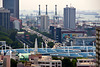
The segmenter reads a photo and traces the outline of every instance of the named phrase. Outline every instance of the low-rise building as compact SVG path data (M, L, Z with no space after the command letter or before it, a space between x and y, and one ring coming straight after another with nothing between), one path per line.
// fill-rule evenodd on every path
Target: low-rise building
M7 56L2 56L1 54L0 59L0 66L3 67L1 66L6 67L10 67L10 56L6 55Z
M96 67L96 62L95 64L96 60L94 59L77 59L77 67Z
M33 63L31 64L39 65L37 66L44 67L62 67L62 61L60 60L52 60L52 57L50 56L44 56L37 54L39 55L35 54L37 55L30 55L29 57L29 61Z
M50 56L42 56L42 58L38 60L39 65L42 67L62 67L62 63L61 60L52 60L52 57Z

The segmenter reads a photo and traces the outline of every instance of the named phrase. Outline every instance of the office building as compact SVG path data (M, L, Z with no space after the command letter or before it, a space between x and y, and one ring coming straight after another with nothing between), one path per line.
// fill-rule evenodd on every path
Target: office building
M61 42L61 28L56 28L56 40L57 42Z
M96 30L96 67L100 67L100 27L97 27Z
M6 9L2 8L0 8L0 26L5 27L3 28L9 29L10 27L10 11Z
M40 24L40 31L44 32L48 32L49 28L49 19L48 15L41 15Z
M49 31L53 38L54 40L54 26L50 26L50 31Z
M75 29L76 28L75 24L75 20L76 16L75 18L76 13L76 9L73 7L69 7L67 5L65 9L64 7L64 28L68 28Z
M11 14L11 16L16 17L18 20L19 18L19 0L3 0L3 7L6 9L10 10Z

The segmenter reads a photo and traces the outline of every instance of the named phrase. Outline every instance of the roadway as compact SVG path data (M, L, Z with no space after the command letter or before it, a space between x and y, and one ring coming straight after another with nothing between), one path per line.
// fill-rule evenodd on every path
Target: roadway
M45 43L52 42L55 44L54 47L54 48L58 47L58 44L55 43L56 41L50 38L49 38L42 34L36 31L31 29L27 26L23 28L23 29L32 34L37 34L37 36L42 37L42 38ZM61 42L60 44L59 42L59 47L62 46Z

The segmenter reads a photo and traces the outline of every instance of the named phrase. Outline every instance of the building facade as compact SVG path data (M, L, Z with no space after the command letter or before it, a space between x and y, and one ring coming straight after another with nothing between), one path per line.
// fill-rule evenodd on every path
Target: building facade
M57 42L61 42L61 38L62 40L61 35L61 28L56 28L56 40Z
M5 28L8 29L10 28L10 11L6 9L2 8L0 8L0 25Z
M96 67L95 60L96 59L77 59L77 65L76 63L77 66L75 67Z
M52 36L54 40L54 26L50 26L50 31L49 32Z
M16 17L18 20L19 18L19 0L3 0L3 7L9 10L10 10L11 16Z
M100 67L100 28L96 28L96 67Z
M62 67L62 61L60 60L52 60L52 57L50 56L43 56L39 54L35 54L37 55L29 55L29 63L30 61L32 66L32 64L42 67Z
M40 31L44 32L48 32L49 30L49 26L48 28L49 24L49 19L48 15L41 15L40 22L41 26L40 24Z
M76 13L76 8L72 7L65 6L67 7L65 8L64 9L64 28L68 28L75 29L76 27L75 23Z

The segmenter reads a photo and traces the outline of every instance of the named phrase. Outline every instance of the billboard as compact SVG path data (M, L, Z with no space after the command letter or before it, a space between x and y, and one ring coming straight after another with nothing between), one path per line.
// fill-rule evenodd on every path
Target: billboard
M77 37L77 34L73 34L63 33L62 35L62 39L66 39L66 38L70 39L75 37L76 35Z

